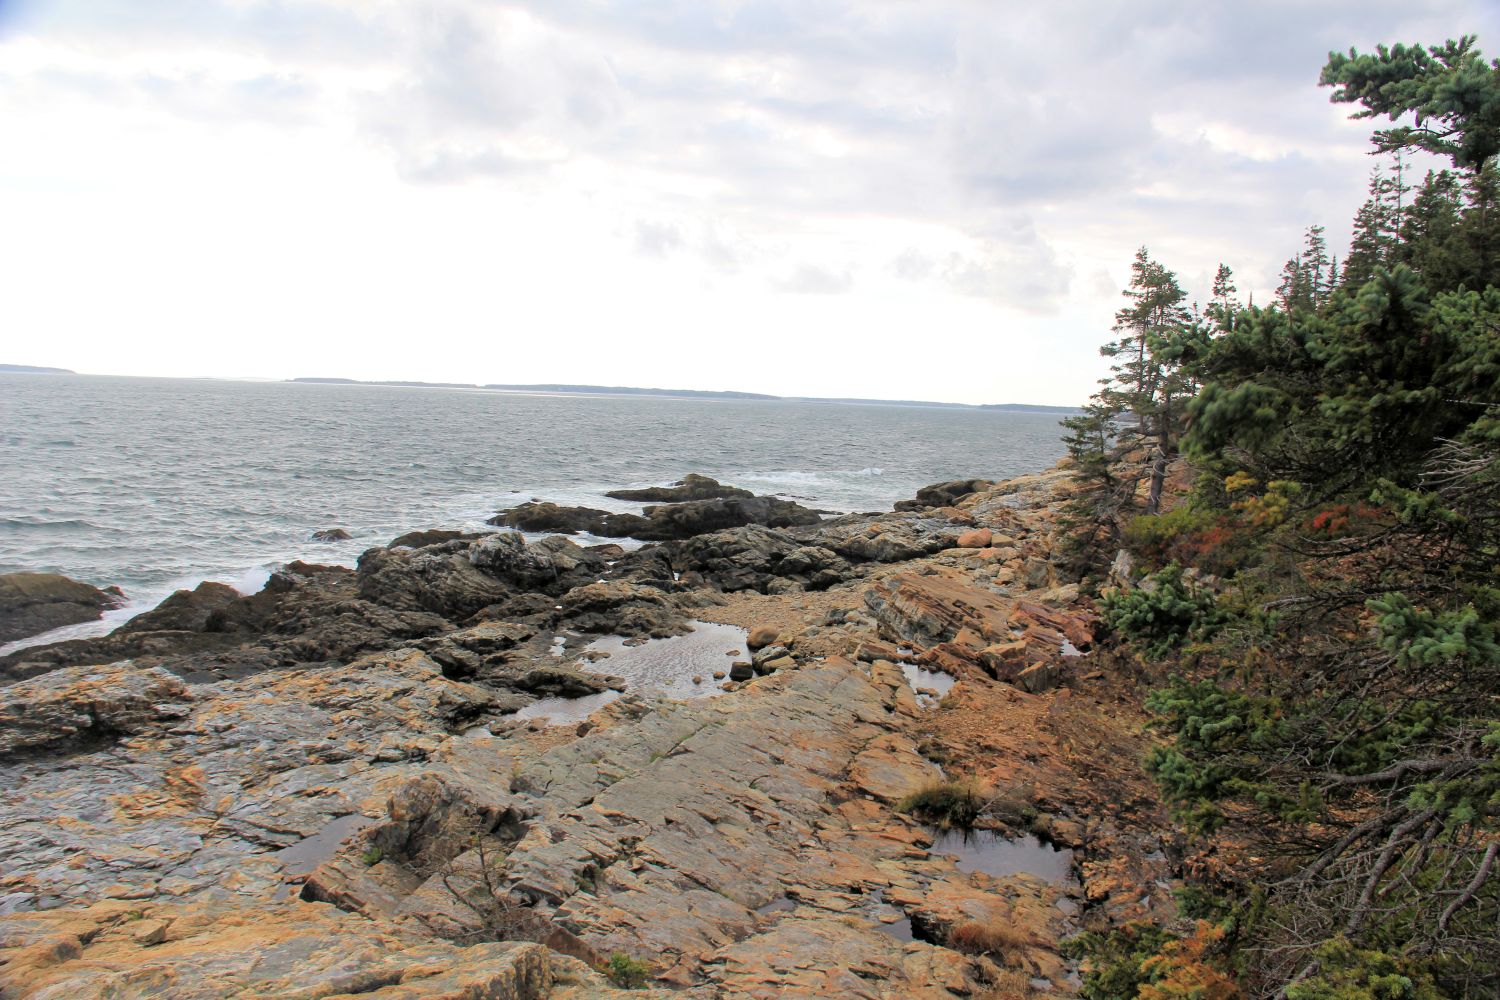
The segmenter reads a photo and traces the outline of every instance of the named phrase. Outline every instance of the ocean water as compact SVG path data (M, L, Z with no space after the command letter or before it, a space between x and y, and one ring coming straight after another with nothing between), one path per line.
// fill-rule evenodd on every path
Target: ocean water
M49 570L101 586L120 585L131 602L106 620L47 635L46 639L101 632L177 590L211 578L253 593L275 565L294 559L352 565L363 550L409 530L434 527L476 529L495 511L534 498L622 511L640 507L602 497L605 490L672 482L690 471L832 511L878 511L929 483L974 476L998 478L1039 470L1063 455L1055 414L868 405L498 393L479 390L56 375L0 375L0 571ZM348 542L314 543L312 532L337 526L352 534Z

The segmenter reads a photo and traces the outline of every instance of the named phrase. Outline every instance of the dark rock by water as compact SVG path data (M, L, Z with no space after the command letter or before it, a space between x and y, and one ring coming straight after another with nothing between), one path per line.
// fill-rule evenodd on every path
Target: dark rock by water
M587 533L602 537L631 537L645 541L681 540L710 532L749 525L761 525L775 528L817 524L822 519L820 514L795 502L774 497L736 496L647 506L642 514L616 513L585 507L564 507L548 502L530 502L502 512L490 519L489 523L530 532Z
M726 498L749 498L755 496L751 491L723 484L712 478L689 472L682 480L669 487L653 487L641 489L629 489L609 491L605 495L614 499L639 502L665 502L669 503Z
M123 605L123 594L116 588L100 589L58 574L21 572L0 575L0 642L7 642L39 634L62 626L97 620L105 611Z

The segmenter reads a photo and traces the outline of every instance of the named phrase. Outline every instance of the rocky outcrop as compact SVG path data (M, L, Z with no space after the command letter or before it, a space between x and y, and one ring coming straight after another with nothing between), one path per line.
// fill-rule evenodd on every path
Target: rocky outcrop
M310 537L312 541L319 542L335 542L349 539L352 537L346 529L340 528L331 528L314 531Z
M1171 911L1169 864L1144 845L1157 811L1135 766L1145 746L1122 742L1121 694L1098 698L1098 673L1083 666L1091 622L1085 602L1051 570L1046 532L1062 484L1047 476L975 492L946 507L782 528L746 525L625 552L507 534L429 537L367 553L359 571L290 563L253 597L190 591L91 647L46 647L35 658L141 651L131 662L59 667L0 691L0 845L0 994L99 998L151 991L181 997L611 997L615 992L589 966L618 951L644 964L662 996L938 998L983 995L1006 961L1011 972L1063 989L1069 970L1055 943L1079 927L1064 909L1086 896L1100 926ZM896 809L908 795L943 777L965 779L1040 811L1036 830L1078 850L1080 884L1028 875L985 876L933 847L932 834ZM589 668L581 648L598 631L645 637L681 631L690 615L746 629L754 651L714 647L685 667L707 697L653 702L604 670L627 676L632 639ZM1015 931L1006 956L969 956L945 944L956 926L975 921ZM539 698L603 694L591 715L554 726L514 714ZM947 669L959 680L938 703L939 681L913 668Z
M479 536L455 530L432 529L409 532L399 536L388 543L387 548L423 548L427 546L460 539L472 539Z
M894 515L851 515L819 525L815 535L817 544L853 561L885 563L905 561L953 547L965 529L946 520L898 514Z
M460 539L414 549L400 548L374 548L362 554L358 563L358 596L366 601L399 610L431 612L442 616L463 618L508 596L512 590L506 583L477 566L470 556L471 543Z
M894 509L898 511L919 511L932 508L952 507L960 500L977 492L991 488L996 484L992 481L983 479L969 479L952 481L931 485L918 490L914 499L897 502Z
M681 582L687 586L709 586L725 592L750 591L765 592L778 576L777 570L782 560L793 551L801 547L798 541L786 532L762 526L752 526L738 529L709 533L662 548L657 557L666 559L681 577Z
M587 533L605 537L626 537L629 533L624 521L618 531L611 524L611 518L616 516L607 511L584 507L565 507L550 502L531 501L501 512L490 518L487 523L533 533L555 533L564 534ZM641 519L636 515L618 515L628 519L632 524Z
M520 534L510 532L484 536L470 544L467 550L467 559L472 565L509 585L512 589L536 591L552 594L561 593L579 584L593 580L605 569L605 558L598 552L583 548L563 537L550 537L529 545Z
M7 757L91 746L141 731L154 723L187 715L190 698L182 681L163 670L137 667L128 663L83 670L59 671L39 679L0 690L0 755Z
M715 531L749 525L759 525L776 528L819 523L821 514L791 501L773 497L735 497L646 506L642 514L612 513L591 508L565 507L543 502L530 502L503 512L490 519L489 523L531 532L586 533L602 537L630 537L645 541L663 541L684 539Z
M712 478L693 473L688 474L672 486L608 491L604 496L625 501L657 503L672 503L729 498L749 498L755 496L751 491L723 484Z
M26 638L60 627L99 619L105 611L124 604L123 594L114 586L104 590L52 573L19 572L0 574L0 643Z
M4 927L7 962L2 973L6 995L94 1000L125 996L168 996L182 1000L220 1000L231 997L303 1000L352 995L377 1000L549 1000L561 989L582 986L613 996L601 977L567 958L560 961L541 945L515 942L462 946L425 937L406 928L349 916L326 904L292 903L273 914L247 906L185 907L110 900L81 911L49 911L10 919Z
M206 581L191 590L178 590L151 610L135 616L119 627L118 632L127 633L159 631L179 631L202 632L207 630L208 623L213 614L241 598L240 593L226 584Z

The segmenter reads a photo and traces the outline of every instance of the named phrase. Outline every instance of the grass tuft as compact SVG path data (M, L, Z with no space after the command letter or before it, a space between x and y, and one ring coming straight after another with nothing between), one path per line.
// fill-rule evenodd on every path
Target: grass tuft
M898 811L909 814L924 822L942 829L954 828L971 828L984 809L987 800L973 781L941 781L930 784L901 800L896 807Z
M1015 967L1023 963L1026 950L1034 944L1030 935L1007 923L993 920L988 922L968 921L955 925L948 933L948 947L965 954L989 956L1006 966Z

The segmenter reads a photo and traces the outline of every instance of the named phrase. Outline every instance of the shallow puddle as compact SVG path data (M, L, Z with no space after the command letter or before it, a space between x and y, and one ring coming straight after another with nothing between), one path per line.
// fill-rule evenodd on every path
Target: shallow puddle
M1053 848L1032 835L1012 839L987 830L950 830L935 835L930 853L953 858L958 868L966 872L982 872L997 877L1015 874L1030 874L1055 883L1068 882L1072 877L1072 850Z
M902 669L909 685L920 695L923 690L933 692L930 696L940 699L947 694L956 683L956 677L940 671L931 671L912 664L903 664Z
M911 919L900 910L885 901L883 888L877 888L870 894L870 902L873 906L873 912L868 915L877 924L877 929L901 942L912 942L914 938L914 931Z
M341 843L355 833L374 822L370 817L355 813L351 813L333 819L320 831L273 853L291 876L306 876L320 865L332 859Z
M582 721L595 711L620 697L620 692L610 690L576 698L556 697L543 698L515 712L514 719L545 719L549 725L560 725Z
M704 622L691 622L693 631L685 635L645 641L635 645L626 645L629 641L616 636L603 637L586 647L585 652L602 651L611 654L594 665L595 671L623 678L627 692L682 699L718 695L720 681L712 677L715 671L727 672L732 661L751 659L746 645L747 631L738 627Z

